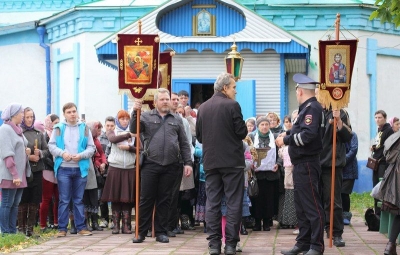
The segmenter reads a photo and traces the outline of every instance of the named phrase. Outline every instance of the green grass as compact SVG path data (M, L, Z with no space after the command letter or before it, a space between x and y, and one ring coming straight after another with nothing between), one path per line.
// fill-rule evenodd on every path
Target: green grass
M353 193L350 195L351 205L351 211L353 214L353 216L356 216L364 218L364 216L366 209L374 206L374 199L371 197L369 192L365 192L360 194L358 193Z
M28 237L23 234L19 233L15 234L6 234L0 238L0 253L10 253L30 246L39 244L50 239L54 237L57 232L56 230L52 230L48 232L44 233L40 233L40 229L39 227L35 227L34 231L34 235L32 237Z

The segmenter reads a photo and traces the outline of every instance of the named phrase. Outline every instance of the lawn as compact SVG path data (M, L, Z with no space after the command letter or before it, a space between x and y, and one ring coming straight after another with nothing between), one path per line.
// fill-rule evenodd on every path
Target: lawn
M23 234L19 233L15 234L1 236L0 241L0 253L8 253L16 251L33 245L36 245L43 242L48 240L54 237L57 232L56 230L52 230L46 233L41 233L39 237L40 229L40 227L35 227L34 230L34 235L31 237L27 237Z
M350 195L351 205L351 211L355 217L360 217L364 218L364 214L367 208L374 207L374 199L371 197L369 192L359 194L357 193L353 193Z

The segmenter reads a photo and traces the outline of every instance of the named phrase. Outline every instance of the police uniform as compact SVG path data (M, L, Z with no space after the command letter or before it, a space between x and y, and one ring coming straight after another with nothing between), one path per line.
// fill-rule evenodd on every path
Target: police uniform
M324 253L324 242L323 238L324 230L324 212L321 199L320 184L321 171L319 154L322 150L322 140L323 110L320 104L315 97L311 97L300 105L298 116L295 120L292 128L283 139L284 144L289 146L289 154L293 165L294 197L295 207L298 220L299 234L296 239L297 243L293 250L281 253L286 254L297 254L301 252L295 249L296 248L302 251L307 251L311 249L320 253ZM318 83L303 74L295 74L293 80L302 88L311 89Z

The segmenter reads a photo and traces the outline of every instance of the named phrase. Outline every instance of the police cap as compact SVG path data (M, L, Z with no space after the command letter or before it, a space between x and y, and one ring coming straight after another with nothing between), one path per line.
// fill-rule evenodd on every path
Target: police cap
M319 82L317 82L305 75L301 73L296 73L293 77L293 81L297 83L296 88L299 87L301 88L308 89L312 90L316 88L316 84L319 84Z

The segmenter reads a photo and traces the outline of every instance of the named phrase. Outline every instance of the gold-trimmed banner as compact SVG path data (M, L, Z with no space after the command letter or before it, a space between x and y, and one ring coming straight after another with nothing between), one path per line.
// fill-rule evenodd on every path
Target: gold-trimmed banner
M327 108L331 107L334 109L338 109L347 107L350 99L351 80L356 54L358 40L336 40L334 41L319 41L319 52L320 74L320 89L318 95L318 101L323 104Z
M118 55L119 69L118 73L119 89L123 91L129 90L128 95L137 98L142 98L148 88L157 88L159 54L159 39L158 35L132 34L118 34Z

